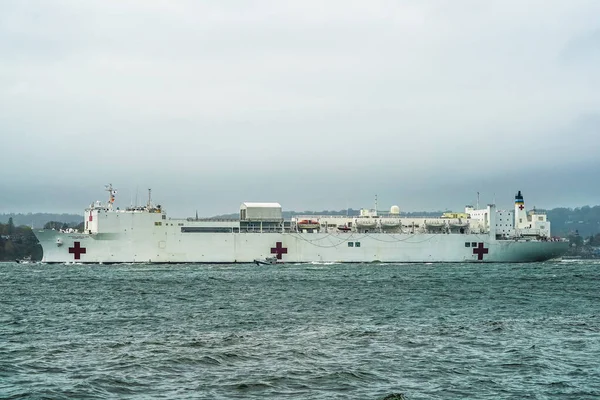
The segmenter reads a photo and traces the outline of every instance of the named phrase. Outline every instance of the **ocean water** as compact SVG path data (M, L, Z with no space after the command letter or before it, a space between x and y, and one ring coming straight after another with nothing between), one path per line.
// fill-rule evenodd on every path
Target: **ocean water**
M589 399L600 397L600 264L589 262L551 262L534 264L282 265L272 266L232 265L37 265L0 264L0 398L97 399L111 398L282 399L382 399L393 394L403 394L406 399Z

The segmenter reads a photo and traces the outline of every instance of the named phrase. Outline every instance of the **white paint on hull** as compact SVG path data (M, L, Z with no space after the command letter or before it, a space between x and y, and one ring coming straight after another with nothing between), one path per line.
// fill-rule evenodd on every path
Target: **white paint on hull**
M192 262L207 263L250 263L255 259L277 254L277 246L282 248L281 262L398 262L525 262L542 261L558 257L568 249L568 243L559 241L532 241L496 240L485 234L397 234L375 233L223 233L161 233L135 232L84 234L65 233L47 230L35 232L44 250L43 262L121 263L137 262L178 263ZM478 254L480 245L487 253ZM476 248L471 247L473 243L477 244Z

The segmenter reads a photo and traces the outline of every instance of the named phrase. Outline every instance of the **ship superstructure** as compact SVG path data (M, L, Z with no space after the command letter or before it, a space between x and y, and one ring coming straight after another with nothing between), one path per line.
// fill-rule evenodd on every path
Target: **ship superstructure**
M84 231L80 233L45 230L35 232L44 250L43 262L119 263L126 262L161 263L248 263L273 256L280 262L519 262L542 261L560 256L569 247L566 242L551 236L550 223L542 211L531 210L527 212L521 191L516 195L514 210L497 210L493 203L483 208L465 207L464 212L446 213L438 217L411 217L401 214L398 206L392 206L388 212L364 209L358 216L316 215L296 216L288 220L284 219L280 203L242 202L237 220L192 218L182 219L170 218L160 205L153 205L150 194L146 206L121 209L114 207L116 191L108 185L109 199L107 203L95 202L85 210Z

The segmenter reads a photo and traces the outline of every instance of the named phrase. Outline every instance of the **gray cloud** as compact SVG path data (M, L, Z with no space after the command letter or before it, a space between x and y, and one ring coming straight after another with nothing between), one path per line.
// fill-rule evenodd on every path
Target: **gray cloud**
M597 63L600 62L600 29L585 32L569 40L561 51L560 56L565 62L573 62L579 64L589 62L593 62Z
M529 1L526 6L517 1L329 2L149 2L132 0L119 2L89 1L32 2L4 1L0 5L0 128L5 165L20 165L0 178L2 193L0 211L77 210L99 196L104 183L114 182L129 202L137 188L153 187L173 212L190 214L199 207L209 214L227 212L244 200L276 200L288 208L341 208L371 201L375 191L411 208L444 208L464 203L465 194L495 185L511 193L527 184L555 200L560 189L550 172L560 172L572 187L570 201L592 201L599 194L577 171L595 168L600 106L598 41L600 2ZM57 191L63 200L60 204L49 201Z

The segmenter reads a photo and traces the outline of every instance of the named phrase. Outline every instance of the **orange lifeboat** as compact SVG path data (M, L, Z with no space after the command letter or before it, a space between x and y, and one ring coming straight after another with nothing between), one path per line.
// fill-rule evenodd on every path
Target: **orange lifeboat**
M320 225L318 220L313 220L306 219L298 221L297 225L299 229L316 229L320 228Z

